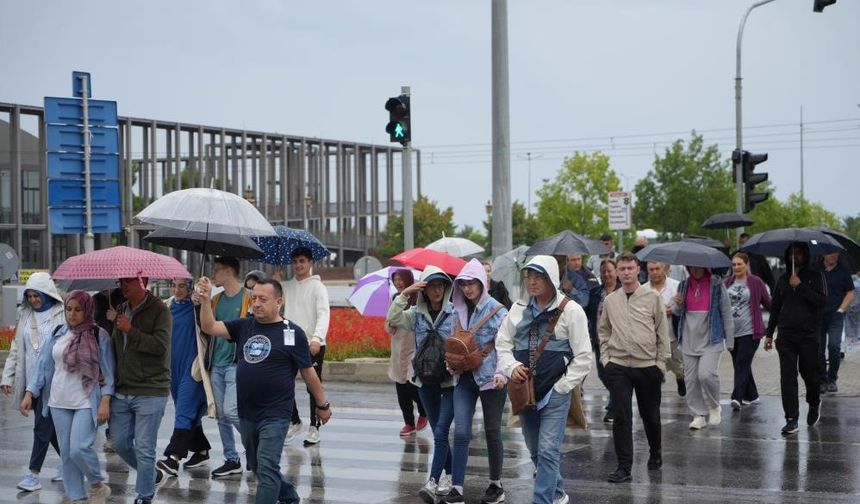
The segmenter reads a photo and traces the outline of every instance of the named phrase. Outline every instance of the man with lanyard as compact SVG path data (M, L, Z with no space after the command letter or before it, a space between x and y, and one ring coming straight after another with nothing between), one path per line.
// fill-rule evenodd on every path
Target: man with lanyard
M123 278L119 280L120 289L127 301L119 306L117 311L108 310L108 319L115 319L112 337L116 359L115 377L116 381L115 393L110 403L110 428L115 452L131 467L137 470L135 489L138 494L134 504L149 504L154 496L155 486L163 482L166 475L156 465L155 460L158 430L165 410L171 381L170 360L172 318L168 307L159 299L146 290L146 278Z
M283 477L279 465L295 395L295 374L299 371L313 397L317 417L325 424L331 416L331 410L318 376L311 365L308 341L303 330L280 315L284 302L283 293L279 281L268 279L259 280L253 287L252 296L253 318L244 318L226 322L216 321L210 304L206 302L211 295L211 282L204 276L198 281L197 289L203 300L201 304L201 327L206 333L236 343L238 352L236 378L238 397L238 410L242 440L246 450L249 467L256 474L257 484L255 503L260 504L282 503L293 504L301 502L294 486Z

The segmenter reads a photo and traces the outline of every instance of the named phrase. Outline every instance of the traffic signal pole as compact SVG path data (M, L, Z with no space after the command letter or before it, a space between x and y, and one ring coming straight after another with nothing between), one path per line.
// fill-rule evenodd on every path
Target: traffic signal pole
M403 212L403 226L404 250L410 250L414 247L413 211L412 190L412 154L411 141L407 141L404 145L402 152L402 190ZM410 86L401 86L401 95L410 96Z

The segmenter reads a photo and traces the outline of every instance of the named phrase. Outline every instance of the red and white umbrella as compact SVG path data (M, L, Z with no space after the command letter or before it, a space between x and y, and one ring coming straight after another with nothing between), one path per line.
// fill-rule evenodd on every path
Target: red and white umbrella
M121 278L192 279L192 276L182 264L174 258L153 252L124 246L117 246L71 257L62 263L51 276L67 289L78 288L93 290L113 287L116 281Z
M449 275L453 277L459 274L462 269L465 265L466 261L460 258L447 253L425 248L417 247L399 254L391 258L391 262L397 265L401 265L411 267L419 270L423 270L429 265L436 266Z

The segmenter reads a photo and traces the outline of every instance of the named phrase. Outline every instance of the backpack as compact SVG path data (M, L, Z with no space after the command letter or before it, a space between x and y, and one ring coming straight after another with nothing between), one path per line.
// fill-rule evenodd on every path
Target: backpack
M482 319L470 330L465 330L460 327L459 319L456 323L454 333L445 343L445 353L444 357L448 367L455 372L466 372L479 368L484 358L494 350L495 341L491 342L483 350L479 347L473 335L503 307L499 305Z
M415 376L425 385L437 385L451 378L451 374L447 371L444 359L445 353L445 344L438 332L434 327L428 331L427 336L421 346L416 352L412 363Z

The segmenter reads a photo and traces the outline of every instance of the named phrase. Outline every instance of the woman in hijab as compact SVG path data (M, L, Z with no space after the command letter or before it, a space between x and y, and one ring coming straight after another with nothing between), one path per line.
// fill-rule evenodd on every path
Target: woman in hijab
M65 324L54 330L40 357L34 379L28 386L19 408L24 417L34 405L34 398L41 398L42 409L34 411L34 415L47 417L50 411L59 441L64 478L63 483L66 496L73 502L103 502L111 493L104 480L96 453L93 448L98 425L109 421L110 399L114 392L114 375L115 359L110 336L94 322L94 303L90 295L80 289L68 293L65 304ZM89 488L85 488L85 476L89 483Z
M171 394L175 407L174 429L169 443L164 452L165 458L158 461L156 466L171 476L178 476L179 462L185 458L190 450L194 454L183 464L186 469L196 467L206 462L209 458L210 445L202 428L202 418L207 412L207 399L203 384L192 377L192 366L198 355L197 336L199 330L194 305L191 299L191 280L178 279L173 281L173 296L166 301L170 310L172 319L171 354Z
M13 405L19 405L24 397L26 388L33 380L40 356L54 329L64 323L64 314L62 300L49 274L44 272L37 272L30 276L26 283L23 300L18 311L16 332L4 368L0 386L5 396L13 396ZM33 442L28 472L16 487L25 491L35 491L42 488L39 475L50 444L60 453L52 420L48 412L48 416L36 415L33 432ZM63 481L61 465L51 482ZM38 411L42 411L42 402L37 399L33 407Z

